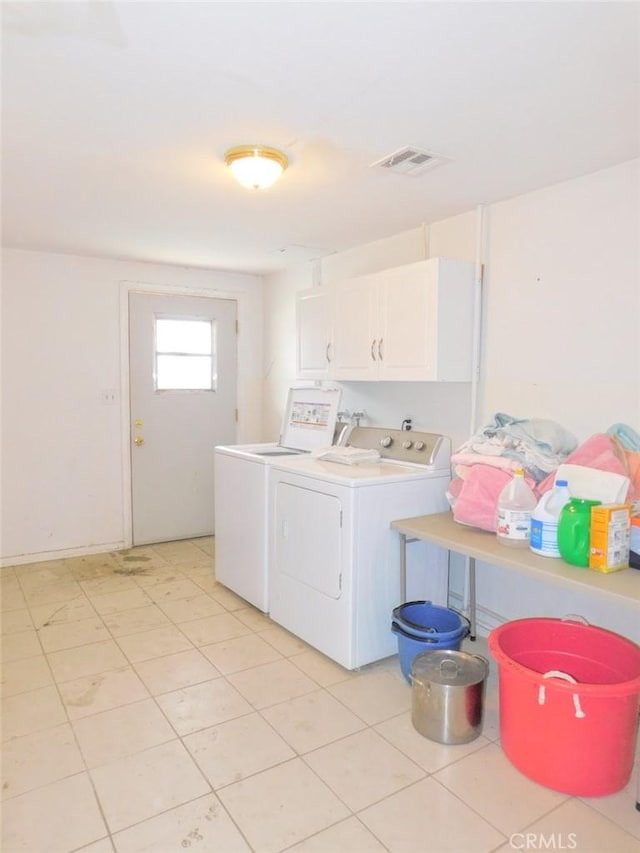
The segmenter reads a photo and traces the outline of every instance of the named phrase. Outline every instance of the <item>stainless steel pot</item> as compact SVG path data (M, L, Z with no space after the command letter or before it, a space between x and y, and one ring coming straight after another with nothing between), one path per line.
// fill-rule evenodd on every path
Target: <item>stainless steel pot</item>
M415 729L426 738L445 744L460 744L469 742L479 736L482 730L486 679L489 671L489 661L482 656L454 650L438 650L419 654L414 658L411 671L412 691L412 722Z

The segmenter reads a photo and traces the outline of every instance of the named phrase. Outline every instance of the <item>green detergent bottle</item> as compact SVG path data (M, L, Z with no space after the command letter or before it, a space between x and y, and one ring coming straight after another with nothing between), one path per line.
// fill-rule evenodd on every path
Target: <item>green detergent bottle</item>
M563 560L570 564L581 567L588 567L589 561L591 507L601 504L601 501L576 498L571 498L561 511L558 523L558 549Z

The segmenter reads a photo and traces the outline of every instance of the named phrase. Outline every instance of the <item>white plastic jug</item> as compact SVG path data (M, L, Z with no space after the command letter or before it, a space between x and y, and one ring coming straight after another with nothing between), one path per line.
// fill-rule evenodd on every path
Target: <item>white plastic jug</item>
M530 547L531 551L542 556L560 559L561 555L558 546L558 521L562 508L572 498L566 480L557 479L553 488L544 494L533 511L531 519L531 528Z
M534 493L524 479L524 469L515 469L513 478L503 489L498 497L497 520L497 538L500 543L508 547L517 548L525 548L529 547L530 537L531 515L536 506L537 501Z

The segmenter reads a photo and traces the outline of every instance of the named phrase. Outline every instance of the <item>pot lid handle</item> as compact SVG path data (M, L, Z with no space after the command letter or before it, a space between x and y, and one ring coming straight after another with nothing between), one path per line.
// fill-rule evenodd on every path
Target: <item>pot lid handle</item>
M458 664L453 660L446 659L441 661L439 666L440 672L443 678L455 679L460 672L460 668ZM445 670L448 666L448 671Z

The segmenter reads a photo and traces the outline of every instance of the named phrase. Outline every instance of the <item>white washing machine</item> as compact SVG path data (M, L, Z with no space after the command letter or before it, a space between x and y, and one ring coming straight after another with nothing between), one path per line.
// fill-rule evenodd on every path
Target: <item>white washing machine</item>
M309 458L281 459L270 466L270 618L349 670L397 653L397 639L390 631L392 611L400 602L400 562L398 534L390 529L391 520L445 511L449 508L445 493L450 480L450 442L447 437L429 433L360 427L352 430L348 444L358 448L378 448L383 458L378 462L349 465ZM448 552L427 543L414 541L407 550L407 600L428 600L446 605Z
M330 446L333 441L341 393L339 389L307 388L293 388L289 390L279 443L271 443L219 446L215 448L214 495L215 529L215 574L218 581L264 612L268 612L268 469L274 461L307 453L312 449Z

